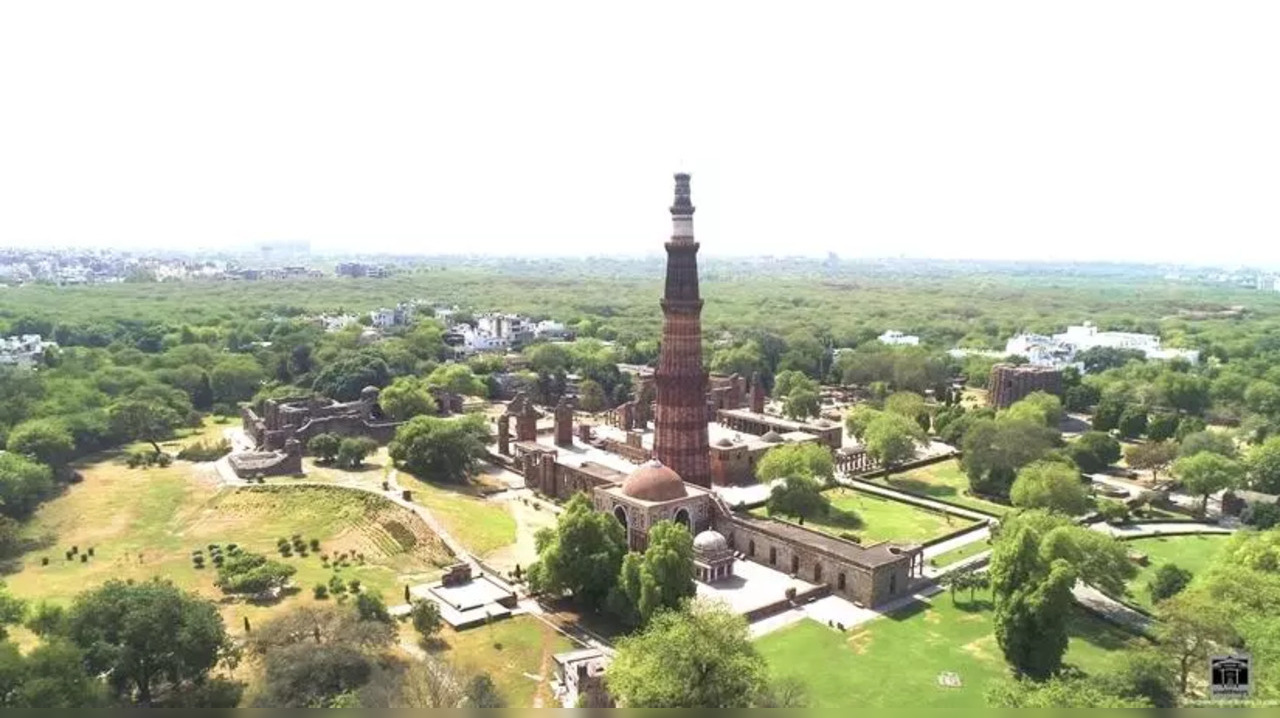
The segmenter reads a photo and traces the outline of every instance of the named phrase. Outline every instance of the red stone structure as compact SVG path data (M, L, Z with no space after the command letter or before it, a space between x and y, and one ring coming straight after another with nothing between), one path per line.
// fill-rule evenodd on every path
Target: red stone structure
M750 382L749 409L755 413L764 413L765 405L767 394L760 376L759 372L754 372Z
M1043 391L1058 396L1062 396L1062 374L1060 370L1048 367L1024 365L996 364L991 371L988 387L990 405L999 409L1006 408L1035 391Z
M673 237L665 244L668 256L664 295L661 301L664 318L661 352L655 376L656 397L654 455L663 464L687 482L704 487L711 486L708 431L707 375L703 368L700 315L703 303L700 297L696 256L699 246L693 235L692 220L695 209L691 202L689 174L675 174L675 201L670 209L673 219Z
M574 406L568 398L562 397L554 410L554 420L555 444L559 446L573 446L573 430Z

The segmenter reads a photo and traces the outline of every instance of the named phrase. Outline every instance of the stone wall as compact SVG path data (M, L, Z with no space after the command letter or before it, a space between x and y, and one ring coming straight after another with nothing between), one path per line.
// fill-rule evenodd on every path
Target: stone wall
M988 403L998 409L1006 408L1031 393L1037 391L1043 391L1058 396L1062 396L1062 371L1053 368L1027 365L996 364L992 368L988 385Z

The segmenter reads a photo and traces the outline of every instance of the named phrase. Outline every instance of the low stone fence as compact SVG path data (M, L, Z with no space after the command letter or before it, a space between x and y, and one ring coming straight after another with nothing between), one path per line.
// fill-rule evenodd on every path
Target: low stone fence
M868 479L893 474L903 473L909 471L958 458L963 454L959 450L950 452L911 461L895 467L889 472L882 468L856 475L859 478Z
M784 598L746 612L744 616L748 623L753 623L797 606L817 600L831 594L831 587L825 583L801 593L797 593L794 599Z
M894 495L888 495L871 491L866 492L889 500L893 500L922 508L930 511L941 512L938 507L930 505L931 503L942 504L954 510L953 514L974 520L982 521L999 520L998 516L983 511L958 504L947 500L921 496L890 486L875 483L864 479L855 478L850 480L854 488L859 487L868 487L882 491L891 491ZM974 517L967 516L966 512L978 516Z
M975 532L979 532L987 528L991 524L991 520L989 519L980 522L976 525L959 529L928 540L922 543L922 547L928 547L932 546Z

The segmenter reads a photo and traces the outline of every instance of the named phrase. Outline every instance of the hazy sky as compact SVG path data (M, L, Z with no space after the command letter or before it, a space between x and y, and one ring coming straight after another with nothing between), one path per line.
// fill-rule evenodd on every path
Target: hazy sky
M0 5L0 246L52 244L196 247L308 238L316 249L571 254L658 252L670 231L671 173L692 172L697 234L706 254L837 253L843 256L1003 257L1280 262L1280 2L1095 2L642 2L213 2L84 2L7 2Z

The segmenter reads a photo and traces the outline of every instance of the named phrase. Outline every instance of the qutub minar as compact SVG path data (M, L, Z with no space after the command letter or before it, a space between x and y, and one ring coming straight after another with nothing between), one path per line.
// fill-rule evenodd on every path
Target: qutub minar
M668 255L664 295L661 301L664 318L660 357L654 378L656 392L654 454L656 459L676 472L686 482L705 487L711 486L707 416L707 375L703 368L700 315L703 303L700 297L697 263L698 244L693 236L693 216L695 209L691 201L689 174L675 174L674 202L670 209L673 220L673 235L665 245Z

